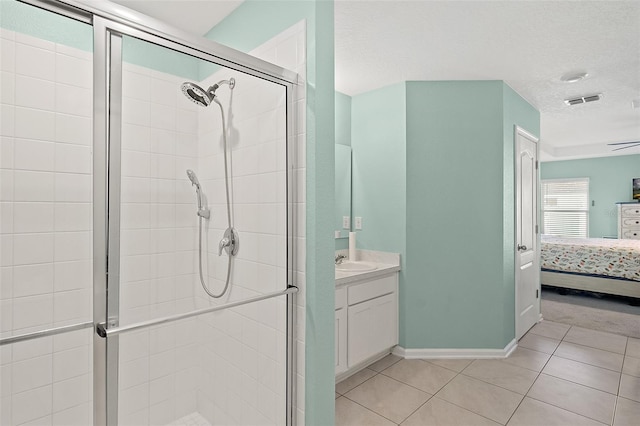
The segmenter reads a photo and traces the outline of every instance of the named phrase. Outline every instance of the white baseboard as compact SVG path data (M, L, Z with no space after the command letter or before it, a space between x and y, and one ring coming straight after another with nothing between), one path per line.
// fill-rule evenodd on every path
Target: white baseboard
M394 348L393 353L406 359L441 359L445 358L450 359L479 359L506 358L517 348L517 341L514 339L502 349L408 349L398 346Z

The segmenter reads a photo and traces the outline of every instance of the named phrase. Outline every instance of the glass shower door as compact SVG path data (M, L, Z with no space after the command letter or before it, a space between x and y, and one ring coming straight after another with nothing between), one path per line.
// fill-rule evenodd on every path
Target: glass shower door
M92 25L21 3L4 1L0 5L0 65L1 69L0 110L0 399L0 425L40 424L90 424L92 416L92 343L91 338L92 316L92 194L91 109L92 87Z
M290 403L287 375L291 361L291 302L286 295L297 290L289 287L287 129L287 104L291 99L290 87L170 48L171 43L126 35L125 29L115 26L118 31L108 31L109 119L105 125L109 138L105 175L108 179L108 278L104 295L108 320L101 331L105 348L106 411L109 422L121 425L189 424L218 425L249 424L286 425Z

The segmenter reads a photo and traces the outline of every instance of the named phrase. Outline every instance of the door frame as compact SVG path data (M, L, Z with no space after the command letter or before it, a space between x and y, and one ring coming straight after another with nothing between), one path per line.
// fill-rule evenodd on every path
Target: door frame
M533 141L536 146L536 173L535 177L536 183L536 210L534 215L537 229L535 233L536 245L535 257L540 265L540 169L539 165L540 139L518 125L514 125L513 144L514 152L513 156L514 164L514 227L514 238L513 242L514 264L514 311L515 315L514 322L514 338L518 342L519 318L518 299L519 293L518 288L519 274L519 266L516 257L518 238L517 231L518 227L517 206L518 189L517 178L519 169L518 164L518 149L517 138L519 134ZM537 301L538 322L542 319L541 308L541 285L540 274L538 273L537 286L538 296Z

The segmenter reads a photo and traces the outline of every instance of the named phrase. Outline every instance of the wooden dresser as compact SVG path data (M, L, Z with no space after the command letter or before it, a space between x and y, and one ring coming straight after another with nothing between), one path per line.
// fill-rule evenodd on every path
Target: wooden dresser
M640 240L640 203L634 202L629 203L618 203L618 239L636 239Z

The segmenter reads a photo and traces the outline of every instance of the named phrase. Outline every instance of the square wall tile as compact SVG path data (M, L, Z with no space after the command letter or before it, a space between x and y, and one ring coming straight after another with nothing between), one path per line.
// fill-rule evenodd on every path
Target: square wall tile
M13 267L13 277L14 281L13 296L18 297L32 296L53 293L53 272L54 268L52 263L45 263L43 264L36 264Z
M55 54L53 50L53 46L46 45L37 42L41 47L36 47L31 45L20 43L15 43L15 73L23 75L51 81L55 81Z
M90 146L92 145L92 120L88 117L83 117L65 114L55 113L55 140L60 142Z
M15 82L16 78L14 73L4 71L0 71L0 103L9 104L15 104Z
M13 395L11 409L12 415L12 420L11 424L17 425L46 416L52 412L52 404L53 390L51 385L49 385Z
M57 83L55 92L56 106L56 111L60 113L80 116L85 117L92 117L93 107L92 102L93 98L91 89Z
M92 175L61 173L56 173L55 178L55 200L58 202L79 202L92 203Z
M24 328L51 325L53 318L53 295L47 295L26 297L14 299L13 306L13 326L14 330L19 330Z
M58 53L56 54L55 79L58 83L82 87L83 88L92 89L93 85L93 76L92 61Z
M86 402L89 400L90 390L90 383L88 375L82 375L74 378L54 383L53 386L53 410L55 412L70 408Z
M68 232L64 233L55 233L55 261L59 262L85 260L91 259L92 255L92 232Z
M16 106L41 110L55 111L55 82L25 76L18 74L15 78L15 102Z
M91 173L92 165L92 161L91 148L88 146L82 146L70 144L57 144L55 151L55 171L67 173L81 173L86 174Z
M14 133L16 137L20 138L37 140L50 141L54 140L55 136L55 113L51 111L19 107L15 107L15 124Z
M59 262L54 263L54 288L56 292L86 288L92 288L93 280L92 260L85 260L83 261Z
M12 366L12 392L16 394L41 387L52 383L52 364L50 354L45 356L37 357L14 363Z
M24 139L16 139L14 143L14 167L19 170L42 171L54 171L54 157L55 147L54 143L47 141L40 141Z
M16 170L14 173L14 200L18 201L41 202L54 201L54 177L53 173L46 172L20 171Z
M13 261L15 265L25 265L39 263L49 263L53 262L54 256L54 234L15 234L13 244Z
M54 231L54 203L40 203L36 202L28 203L21 202L14 204L13 208L14 220L14 233L45 233Z

